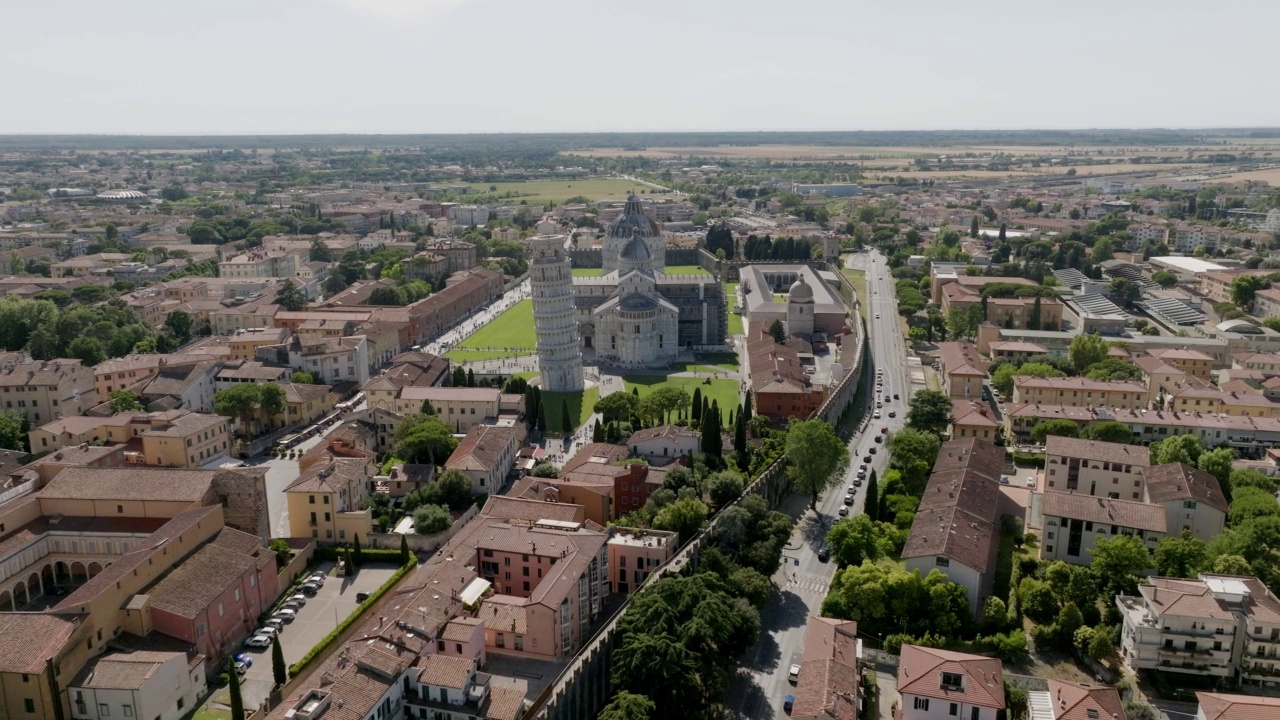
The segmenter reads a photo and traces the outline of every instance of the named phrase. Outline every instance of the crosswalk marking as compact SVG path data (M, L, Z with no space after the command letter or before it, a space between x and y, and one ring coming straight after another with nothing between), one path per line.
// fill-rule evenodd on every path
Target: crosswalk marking
M815 593L825 597L829 587L829 581L816 576L805 574L789 574L783 586L784 590Z

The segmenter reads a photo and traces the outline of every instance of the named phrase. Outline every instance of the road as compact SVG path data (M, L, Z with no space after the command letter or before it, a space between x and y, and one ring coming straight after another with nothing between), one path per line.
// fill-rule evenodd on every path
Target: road
M796 692L787 677L789 665L803 653L803 638L808 616L818 615L836 569L834 563L822 563L816 558L828 528L839 519L838 512L844 505L845 492L871 448L877 449L869 465L883 478L888 457L884 444L873 441L886 426L892 434L903 427L909 389L905 342L896 311L892 280L882 255L876 252L852 254L846 261L846 267L868 270L870 358L872 364L868 382L873 391L875 370L884 370L884 390L879 394L891 397L881 410L884 415L880 420L869 417L876 409L872 400L866 432L856 433L849 442L851 465L843 482L819 498L817 514L807 508L807 498L797 495L790 496L779 509L800 519L783 553L783 568L774 576L772 596L761 613L762 630L759 642L747 654L729 689L727 707L739 718L761 720L787 717L783 709L784 696ZM850 515L861 513L864 487L858 487ZM902 399L891 400L894 392ZM889 419L889 410L897 415Z

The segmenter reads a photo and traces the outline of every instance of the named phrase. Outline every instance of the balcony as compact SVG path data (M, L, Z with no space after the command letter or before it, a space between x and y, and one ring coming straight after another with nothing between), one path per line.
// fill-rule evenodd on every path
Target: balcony
M1194 657L1207 658L1213 657L1215 651L1205 648L1196 648L1194 649L1161 647L1159 651L1160 655L1168 655L1173 657L1178 660L1183 660ZM1216 652L1230 652L1225 649Z
M1280 677L1280 671L1274 668L1270 668L1245 661L1241 666L1242 674L1252 677Z
M1234 631L1230 633L1226 632L1219 633L1214 630L1163 627L1161 630L1162 634L1167 634L1191 637L1205 637L1224 636L1234 635Z

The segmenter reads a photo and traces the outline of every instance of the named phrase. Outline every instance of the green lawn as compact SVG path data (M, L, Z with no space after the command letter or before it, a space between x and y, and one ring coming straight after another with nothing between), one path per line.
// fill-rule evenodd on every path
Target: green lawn
M667 266L663 272L668 275L695 275L712 276L710 272L697 265L678 265L674 266Z
M603 276L604 272L603 268L572 268L571 273L573 277L598 277Z
M638 388L641 398L660 387L667 386L683 387L692 397L695 389L700 389L702 396L718 402L725 422L727 423L728 411L737 407L739 403L738 382L733 380L713 379L707 384L705 379L699 378L644 375L631 375L623 377L626 392L631 392L633 388Z
M560 435L567 434L562 425L562 402L567 400L569 415L575 424L568 432L581 427L592 414L592 409L599 398L599 388L591 387L582 392L546 392L542 394L544 406L546 410L547 433L553 435Z
M745 331L742 316L735 313L734 310L737 300L738 283L725 283L724 286L728 311L728 333L731 335L742 335Z
M456 348L446 353L447 358L459 362L467 362L534 354L536 338L534 327L532 301L527 299L519 302L473 334Z
M590 178L570 180L545 180L518 182L469 183L476 193L497 202L517 204L522 200L529 204L561 203L573 197L582 196L592 201L611 199L624 199L632 193L643 195L654 191L647 186L627 180L608 178ZM508 193L514 193L515 197L508 197ZM654 192L655 197L661 194Z
M843 267L843 262L841 262L841 272L852 285L857 293L860 305L861 314L864 320L868 320L868 314L869 304L867 296L867 291L865 275L863 271L850 269Z
M229 720L231 716L229 711L223 711L211 709L208 706L198 709L195 713L192 720Z

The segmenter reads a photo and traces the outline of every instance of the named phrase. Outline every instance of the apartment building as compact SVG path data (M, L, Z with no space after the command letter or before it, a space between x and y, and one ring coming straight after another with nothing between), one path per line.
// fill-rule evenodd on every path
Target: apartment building
M195 353L191 354L132 354L102 362L92 368L97 403L108 402L111 391L138 387L156 376L162 368L174 367L175 368L194 364L219 361L218 357L212 354Z
M1211 375L1214 365L1214 358L1206 353L1191 348L1152 348L1146 354L1180 369L1188 375L1207 382L1211 380Z
M1131 381L1098 381L1080 377L1040 378L1020 375L1014 377L1014 389L1013 402L1023 404L1053 404L1085 407L1098 406L1132 409L1143 407L1148 393L1144 385Z
M506 477L513 467L518 446L518 435L515 428L490 425L474 425L445 462L446 469L458 470L473 481L473 491L478 494L491 494L499 492L504 486Z
M857 638L857 624L852 621L810 616L806 627L803 658L796 688L794 705L790 714L792 718L805 720L856 719L863 704L860 689L861 640Z
M964 720L995 720L1005 708L1004 680L1002 664L998 659L912 645L902 645L897 680L901 704L896 717L902 720L948 720L955 717Z
M1130 249L1136 251L1142 248L1146 243L1167 245L1169 238L1169 230L1168 226L1145 223L1135 223L1129 225L1127 229L1131 238L1129 245Z
M1216 250L1222 242L1223 236L1221 229L1212 226L1196 225L1180 225L1175 230L1173 249L1181 253L1193 253L1198 248L1203 247L1211 251Z
M454 205L448 209L449 220L452 224L468 227L476 227L485 225L489 220L489 210L486 206L470 205Z
M370 496L372 475L369 457L333 457L322 459L309 467L285 490L291 537L310 537L322 543L351 543L356 535L367 538L372 529L372 511L364 507L365 500Z
M1078 439L1059 436L1048 436L1045 442L1045 489L1059 492L1067 492L1094 497L1140 501L1144 498L1144 474L1149 464L1149 450L1144 446Z
M392 405L388 409L401 415L420 412L424 402L430 403L436 415L457 433L462 434L469 433L473 428L499 416L502 396L498 388L425 387L415 386L404 386L399 389ZM387 407L386 392L380 390L376 398L370 395L370 404L379 403L376 407Z
M1238 678L1252 684L1271 683L1279 670L1276 659L1280 641L1280 602L1258 578L1201 573L1196 579L1153 577L1138 586L1138 596L1117 596L1116 603L1123 616L1120 649L1121 658L1133 669L1158 669L1162 671L1226 678Z
M271 250L260 247L218 263L220 278L292 278L309 259L309 252L278 249Z
M1202 470L1179 463L1152 466L1145 470L1146 489L1144 499L1147 503L1162 507L1168 528L1167 533L1177 535L1186 530L1198 539L1208 542L1220 535L1224 528L1229 506L1216 477Z
M673 425L663 425L634 432L627 442L632 454L638 457L643 457L655 464L666 464L677 458L688 456L700 452L701 433L690 428Z
M32 427L56 418L81 414L95 403L95 387L93 371L79 360L57 359L49 361L21 362L0 362L0 397L3 401L3 408L24 414Z
M1149 503L1049 490L1033 496L1033 507L1044 523L1039 558L1051 561L1059 560L1076 565L1089 565L1092 561L1092 553L1098 539L1108 539L1117 535L1131 535L1143 540L1149 551L1154 551L1159 540L1168 533L1165 515Z
M608 565L616 574L611 579L613 592L628 594L639 590L650 574L673 557L678 548L678 533L658 530L616 527L611 529L607 543Z
M52 452L66 447L104 443L124 445L125 462L151 466L197 468L224 453L230 445L229 419L221 416L175 410L155 413L122 413L106 417L77 416L62 418L33 429L27 434L32 452Z
M448 263L447 272L451 274L457 272L471 269L477 265L476 245L466 241L449 238L427 239L424 251L429 253L443 255Z
M1263 319L1275 318L1280 317L1280 289L1276 288L1269 288L1260 290L1256 293L1252 309L1252 314L1257 317Z
M964 438L943 443L901 555L908 571L917 570L925 577L936 568L947 576L948 580L966 587L971 610L976 613L990 593L995 567L995 552L998 545L999 481L1004 461L1004 450L984 440Z
M995 417L990 407L985 401L961 400L953 404L949 434L952 439L975 438L994 443L1001 433L1002 425Z
M939 369L943 383L943 392L952 398L953 402L963 400L982 401L982 390L987 376L985 363L974 345L963 342L943 342L938 344Z
M986 300L986 321L994 324L998 327L1014 329L1056 329L1061 327L1064 303L1054 298L1024 297L1002 298L991 297ZM942 287L942 310L945 316L952 309L960 309L968 313L971 307L984 305L979 291L968 285L959 283L950 283ZM1038 314L1039 320L1034 322Z
M274 293L268 295L219 301L219 309L210 310L207 317L214 335L232 335L237 331L244 329L273 327L275 316L282 308L274 303Z
M369 380L368 345L365 336L335 337L311 335L295 335L284 345L270 345L257 348L257 360L287 365L295 370L310 372L323 383L332 386L338 386L344 383L354 383L358 388Z

